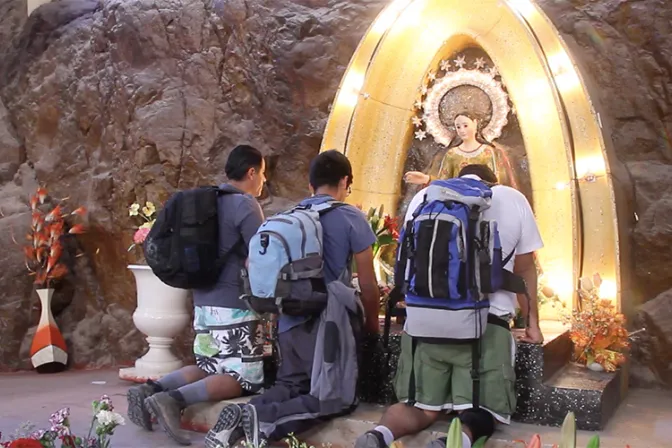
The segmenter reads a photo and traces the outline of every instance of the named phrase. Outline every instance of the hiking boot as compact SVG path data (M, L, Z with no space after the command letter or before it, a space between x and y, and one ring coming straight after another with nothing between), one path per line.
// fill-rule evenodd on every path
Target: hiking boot
M145 399L155 394L155 388L148 384L143 384L131 387L127 393L128 412L127 413L130 420L136 425L146 430L151 431L153 430L151 416L144 403Z
M189 438L183 432L180 427L181 423L181 405L177 400L170 396L168 392L163 392L150 396L145 401L145 405L152 415L157 418L158 423L171 438L182 445L191 445Z
M354 448L387 448L383 434L376 430L372 430L367 432L358 438L355 443Z
M265 436L261 432L259 428L259 422L256 409L253 405L246 404L242 406L242 414L241 418L242 422L242 426L247 443L250 448L261 448L266 447L268 442Z
M205 438L205 448L231 448L241 439L245 436L244 431L240 424L242 413L240 406L236 404L232 404L225 407L220 413L217 422L207 434Z
M432 441L425 447L428 448L445 448L447 445L447 437L442 437L440 438Z

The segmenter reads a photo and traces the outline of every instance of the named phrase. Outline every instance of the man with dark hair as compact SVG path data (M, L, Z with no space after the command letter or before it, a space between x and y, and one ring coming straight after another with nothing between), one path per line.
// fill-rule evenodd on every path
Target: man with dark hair
M475 175L483 181L488 184L493 185L498 183L498 179L495 174L489 166L480 164L472 164L466 166L462 168L457 177L462 177L468 175Z
M240 282L239 273L247 256L247 248L249 241L263 221L263 212L255 198L261 194L265 180L265 164L262 154L251 146L241 145L234 148L228 158L225 169L229 181L219 187L228 193L218 197L219 241L220 253L230 253L216 283L211 288L193 290L195 339L194 350L196 365L186 366L156 381L149 381L145 384L131 388L128 393L128 414L131 421L147 430L152 430L150 412L156 416L158 422L171 438L183 445L190 445L190 440L180 430L180 419L182 408L199 402L216 401L238 397L245 393L256 393L261 389L263 382L263 341L260 321L256 314L248 310L239 298Z
M206 448L230 448L244 435L252 448L263 447L268 440L279 440L292 433L299 433L308 429L318 422L344 412L341 406L343 395L333 396L334 391L342 391L346 388L326 386L332 394L330 402L340 409L336 412L326 412L317 378L313 377L315 366L323 359L336 364L334 358L343 353L343 347L332 343L346 333L356 341L360 333L361 317L350 314L350 325L334 328L333 322L327 322L323 333L320 329L325 320L323 314L309 317L280 315L278 325L278 343L281 360L275 386L245 405L232 404L223 409L216 424L206 437ZM365 330L376 335L379 329L378 317L379 293L373 266L372 246L376 238L364 214L353 206L341 204L318 218L323 230L323 272L328 291L341 280L350 291L350 270L353 257L356 264L362 303L365 310ZM332 201L344 201L349 194L353 178L351 164L342 153L332 150L319 154L310 165L309 181L313 196L300 202L302 206L317 206ZM353 397L345 412L350 412L356 404L355 392L357 376L354 372L343 372L342 382L349 381L346 393ZM328 295L328 302L333 305L334 296ZM315 346L325 347L318 354Z
M461 447L470 448L475 440L492 435L497 421L508 425L516 404L514 361L515 363L515 343L509 328L509 322L516 313L516 301L520 303L522 311L527 312L528 327L522 341L539 344L544 341L539 326L537 302L526 298L504 290L488 294L490 304L486 330L479 340L481 354L479 363L480 405L474 410L472 369L473 343L431 340L409 336L407 326L401 342L402 348L395 379L395 392L400 402L387 409L378 426L357 439L355 448L382 448L390 446L396 439L417 433L433 424L443 411L462 411L459 415L463 430ZM497 185L497 178L490 168L484 165L468 165L461 170L460 177L475 179L491 184L492 198L489 208L483 210L483 220L496 221L505 263L503 268L523 278L529 291L537 292L537 274L533 253L543 246L532 210L525 196L511 187ZM424 188L417 193L408 206L405 222L411 221L416 211L426 199L428 188ZM439 325L444 324L444 314L434 313L427 318L440 320ZM432 442L428 447L446 447L446 439ZM408 307L409 319L412 310Z

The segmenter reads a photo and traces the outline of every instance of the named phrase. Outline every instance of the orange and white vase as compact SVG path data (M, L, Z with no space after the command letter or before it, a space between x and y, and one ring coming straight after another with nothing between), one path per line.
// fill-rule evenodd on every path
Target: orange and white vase
M37 290L41 306L41 314L37 329L32 342L30 351L31 361L33 365L36 369L47 364L58 364L67 365L68 356L65 341L54 319L51 309L51 303L54 289L48 288Z

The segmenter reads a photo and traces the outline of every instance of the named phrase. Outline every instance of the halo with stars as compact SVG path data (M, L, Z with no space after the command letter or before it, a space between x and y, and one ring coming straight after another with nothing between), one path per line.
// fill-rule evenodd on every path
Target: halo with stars
M441 61L440 68L446 73L440 78L434 72L430 79L431 87L424 86L420 93L426 98L417 100L415 105L425 124L424 132L416 132L416 138L423 140L427 135L431 135L437 143L448 146L454 137L454 132L442 123L440 116L440 104L445 95L457 87L466 85L478 88L487 95L492 105L492 116L482 131L483 136L490 141L500 137L503 129L508 122L508 115L511 109L505 89L501 82L496 79L499 74L494 67L488 68L482 58L478 58L473 64L473 69L463 68L466 64L465 58L462 54L451 63L447 61ZM419 128L421 122L416 115L413 120L414 127ZM450 71L450 65L457 67L457 71Z

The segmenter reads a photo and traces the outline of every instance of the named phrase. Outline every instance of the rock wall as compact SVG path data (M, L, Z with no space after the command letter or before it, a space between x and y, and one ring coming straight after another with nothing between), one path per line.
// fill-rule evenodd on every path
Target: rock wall
M155 2L68 0L42 5L21 27L1 14L0 36L12 36L12 41L2 60L0 95L9 113L0 105L1 180L0 195L0 237L3 250L0 254L0 364L4 369L29 368L27 352L37 318L37 301L25 272L21 252L12 245L11 234L23 235L28 224L27 197L39 181L55 195L89 207L91 230L81 240L84 252L72 274L55 296L54 312L70 346L73 364L88 367L132 362L143 350L143 338L133 327L134 281L126 267L137 254L127 252L135 224L128 219L127 207L134 201L163 201L172 191L222 179L227 154L208 151L217 138L228 148L247 141L270 157L269 189L263 204L271 211L307 194L307 163L317 153L334 93L358 41L384 2L306 1L159 1ZM186 355L190 341L187 334L181 347ZM14 12L26 5L15 1Z
M9 0L0 5L0 129L0 245L11 249L11 232L21 235L27 223L26 197L39 181L60 197L68 196L91 209L91 230L81 241L86 256L78 259L76 269L57 296L56 316L69 341L74 364L91 367L132 361L142 350L142 342L131 321L134 299L133 279L125 268L135 255L126 251L133 230L125 209L132 201L163 201L173 190L222 179L226 153L209 153L210 146L218 138L228 147L245 141L257 146L270 158L270 182L264 204L270 212L306 194L307 162L317 151L336 87L358 41L387 0L338 1L334 0L271 1L257 0L158 0L152 3L129 0L62 0L42 6L26 19L24 1ZM633 264L641 294L648 299L672 288L672 251L672 163L670 98L672 62L672 4L663 0L539 0L571 46L586 72L599 89L599 100L605 107L618 160L617 179L633 195L637 217L632 217ZM25 275L20 252L9 249L0 254L0 335L0 365L10 369L27 367L27 347L36 318L30 280ZM656 382L672 381L672 369L657 369Z

